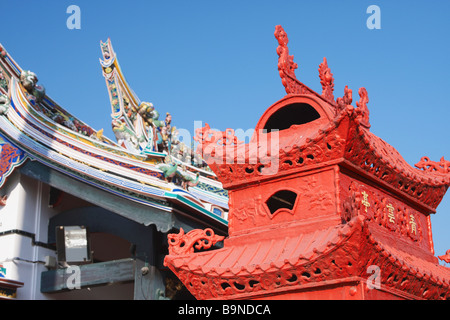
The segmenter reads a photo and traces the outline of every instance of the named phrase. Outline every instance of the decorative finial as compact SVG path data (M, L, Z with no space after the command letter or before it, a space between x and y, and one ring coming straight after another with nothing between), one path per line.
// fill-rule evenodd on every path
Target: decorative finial
M370 128L371 126L369 122L369 117L370 113L367 104L369 101L367 90L363 87L361 87L358 92L360 97L360 99L356 104L359 110L356 110L360 113L361 117L360 121L363 126L367 128Z
M322 86L322 96L326 99L330 101L334 101L334 97L333 93L334 89L334 79L330 69L327 64L327 60L324 56L323 61L319 66L319 76L321 81L320 82Z
M287 46L289 41L287 35L282 26L278 25L275 31L275 36L278 41L279 45L277 49L277 53L279 56L278 69L281 77L281 72L284 72L290 76L295 78L295 70L299 67L293 60L293 55L289 55L289 50Z
M292 87L292 80L296 80L295 71L299 66L294 62L294 59L293 55L289 55L289 50L287 46L289 41L286 33L281 25L277 25L274 32L275 37L278 41L277 53L279 57L278 62L278 68L282 83L286 90L286 94L290 94L294 93L294 87Z

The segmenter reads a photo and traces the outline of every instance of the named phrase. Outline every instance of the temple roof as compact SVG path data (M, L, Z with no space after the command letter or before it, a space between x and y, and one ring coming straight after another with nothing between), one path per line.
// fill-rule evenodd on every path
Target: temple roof
M78 119L61 107L45 93L45 88L38 84L38 78L34 73L22 69L0 44L2 54L0 58L0 133L5 141L26 153L28 159L41 162L47 166L84 182L122 197L165 211L172 211L174 206L183 207L198 218L213 222L226 228L227 218L212 212L215 207L227 212L228 200L226 192L210 170L179 159L166 152L151 150L145 154L141 149L130 149L118 142L114 141L103 135L103 130L95 130L86 123Z
M434 262L419 258L415 255L395 248L387 244L375 234L361 215L348 223L317 230L307 233L284 235L284 233L276 237L267 236L265 240L254 242L234 239L232 243L225 241L224 248L191 254L186 247L184 253L170 254L165 258L165 265L169 266L186 285L197 299L256 298L281 291L306 290L314 284L327 283L352 277L367 278L367 267L371 265L382 266L382 290L392 292L397 295L409 298L430 299L447 299L450 293L450 270Z

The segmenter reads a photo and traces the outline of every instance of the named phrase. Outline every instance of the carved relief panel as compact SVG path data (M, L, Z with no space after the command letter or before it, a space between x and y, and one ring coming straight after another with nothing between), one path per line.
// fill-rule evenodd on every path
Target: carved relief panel
M299 221L316 220L330 215L336 217L337 213L335 182L335 172L333 168L328 169L306 174L293 176L282 179L277 179L242 190L230 191L230 201L229 226L230 235L235 232L244 232L247 230L269 224L286 223L290 223L294 221Z
M340 175L340 187L341 215L343 222L347 222L356 215L362 215L368 219L374 225L381 227L386 233L394 238L398 238L420 247L428 251L432 251L432 241L429 229L429 220L428 216L384 191L370 186L345 175Z

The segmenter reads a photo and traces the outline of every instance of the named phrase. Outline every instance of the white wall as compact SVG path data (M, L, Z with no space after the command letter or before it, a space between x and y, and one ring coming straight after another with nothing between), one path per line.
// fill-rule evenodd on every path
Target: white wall
M0 208L0 232L12 230L19 230L35 234L35 241L47 242L47 231L48 221L50 217L56 214L54 210L48 207L48 196L49 186L43 184L26 176L20 175L16 170L7 180L4 186L1 190L3 195L8 194L6 206ZM24 283L24 287L17 290L17 299L46 299L40 292L40 276L41 272L47 270L41 262L45 261L45 256L55 256L55 251L32 245L32 239L26 236L15 234L11 234L0 237L0 262L6 270L6 278Z
M6 270L6 278L12 280L23 282L24 286L16 291L18 300L72 299L133 299L134 283L122 284L116 284L109 286L85 289L53 294L41 294L40 289L41 272L48 270L43 264L46 256L52 256L56 258L56 252L52 250L38 246L32 244L32 239L23 235L11 234L0 237L0 263ZM50 186L23 175L16 170L7 179L6 183L0 190L0 196L7 194L8 198L6 206L0 208L0 232L15 230L25 231L35 235L35 240L40 242L47 243L48 237L48 227L49 219L60 212L75 207L84 206L89 204L73 196L65 195L62 204L56 208L48 207ZM111 241L109 236L103 240Z

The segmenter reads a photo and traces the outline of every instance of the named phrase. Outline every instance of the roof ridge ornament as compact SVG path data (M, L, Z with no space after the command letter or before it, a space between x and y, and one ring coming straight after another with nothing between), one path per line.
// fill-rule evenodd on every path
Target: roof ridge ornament
M294 56L289 54L289 50L287 45L289 41L287 35L285 31L281 25L277 25L275 28L275 37L278 41L279 45L277 48L277 53L279 57L278 62L278 68L282 83L286 90L286 94L304 93L303 92L302 88L298 88L298 81L295 74L295 71L298 67L297 63L294 62Z
M319 75L321 79L322 86L325 87L324 92L322 96L301 82L296 78L295 71L298 67L297 63L294 62L294 56L289 54L289 50L287 45L289 41L286 33L281 25L276 25L274 36L278 41L277 53L279 57L278 62L278 68L280 77L287 94L308 94L317 96L328 102L332 108L336 108L336 102L333 95L334 80L330 71L326 63L326 59L324 57L325 64L321 63L319 70Z
M318 68L319 74L320 82L322 86L322 95L325 99L333 102L334 101L334 97L333 93L334 89L334 80L332 72L331 74L331 70L328 66L327 60L324 56L323 61L319 66L319 70Z
M360 97L360 99L356 104L358 108L357 111L360 115L360 124L368 129L371 127L369 120L369 117L370 113L367 104L369 101L368 94L366 88L362 87L358 90L358 93Z
M280 77L282 72L294 78L296 78L294 70L298 68L298 64L294 62L294 56L289 54L289 50L287 45L289 41L286 33L281 25L277 25L274 35L278 41L279 45L277 49L277 53L279 56L278 68L280 71Z
M35 73L28 70L23 70L20 75L20 82L21 84L34 99L37 103L43 100L45 96L45 88L41 85L37 85L38 79L36 74Z

